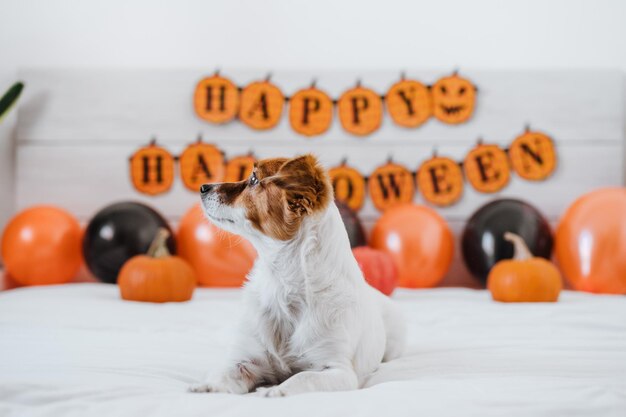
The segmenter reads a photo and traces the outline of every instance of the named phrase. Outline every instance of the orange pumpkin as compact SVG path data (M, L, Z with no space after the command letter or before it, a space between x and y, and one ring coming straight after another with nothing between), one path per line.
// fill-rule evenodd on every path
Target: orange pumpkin
M463 193L464 181L462 171L457 162L449 158L435 156L422 164L419 169L417 175L417 186L425 200L433 204L440 206L445 206L450 205L459 200Z
M313 136L321 134L327 131L332 123L333 113L333 100L324 92L316 88L314 82L310 88L304 89L297 92L290 98L289 105L289 117L290 123L294 131L306 136Z
M148 146L141 148L132 155L130 159L130 173L133 185L137 191L145 194L152 195L163 193L169 190L173 184L174 180L174 157L165 149L156 145L156 141L154 138Z
M398 284L398 272L392 256L386 252L365 246L353 248L353 254L363 274L365 279L370 285L386 295L391 295Z
M387 110L394 122L400 126L412 128L423 124L432 114L432 101L430 92L428 88L420 82L413 80L406 80L403 78L389 89L385 97Z
M359 171L347 165L347 161L345 159L340 165L329 170L329 175L331 179L334 190L335 199L345 203L351 210L356 211L360 210L363 205L365 197L365 180Z
M487 193L493 193L501 190L509 182L510 176L510 169L508 159L506 152L496 145L487 145L480 143L466 155L463 165L467 179L470 183L477 191Z
M264 130L272 128L276 126L280 120L284 105L285 99L279 88L267 80L264 81L254 82L245 87L241 94L241 105L239 115L240 120L253 129Z
M455 72L452 76L444 77L440 79L433 85L431 89L433 104L433 113L436 118L444 123L453 124L463 123L471 117L474 111L476 98L476 87L468 80L461 77Z
M370 89L362 87L358 82L356 87L345 92L341 96L338 101L338 110L340 122L345 130L352 134L361 136L370 134L378 129L382 122L382 117L383 107L381 98L377 93Z
M169 236L167 229L160 228L146 255L138 255L128 260L121 269L117 280L122 299L126 300L161 303L166 302L178 302L191 300L196 284L196 276L190 265L180 257L172 256L167 249L166 242Z
M380 211L384 211L394 206L413 201L415 189L412 173L405 167L389 160L386 164L379 167L371 174L368 183L368 188L370 196L376 208Z
M222 77L217 72L213 76L202 79L197 85L194 94L194 109L197 115L202 119L210 122L219 124L231 121L237 114L239 110L239 89L233 82L226 78Z
M224 176L224 160L222 152L214 145L203 143L200 136L196 143L189 145L179 157L180 173L184 185L191 191L197 192L202 184L209 183L221 182Z
M525 179L538 181L547 178L555 171L557 164L557 160L555 148L552 140L546 135L540 132L532 131L527 127L525 133L516 138L509 148L509 156L512 167L518 175Z
M500 261L489 272L487 284L494 300L504 302L552 302L557 301L562 287L562 278L557 268L549 261L540 257L533 257L523 239L514 233L506 232L503 237L513 244L515 249L513 259Z
M229 159L226 165L226 170L224 178L224 182L238 182L243 180L249 177L253 171L256 160L253 154L250 153L247 155L240 156Z

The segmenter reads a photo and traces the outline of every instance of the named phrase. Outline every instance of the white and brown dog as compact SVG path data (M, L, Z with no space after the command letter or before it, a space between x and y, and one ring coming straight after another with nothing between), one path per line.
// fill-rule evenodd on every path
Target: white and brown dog
M244 312L230 360L219 372L213 372L205 382L189 389L195 392L214 392L242 394L255 391L259 395L274 397L317 391L357 390L381 362L398 357L403 352L405 335L403 319L390 300L367 284L351 251L348 237L339 212L333 200L333 191L329 178L314 156L305 155L291 159L278 158L259 161L249 179L240 182L204 185L200 192L206 216L218 227L247 238L255 247L259 255L244 287Z

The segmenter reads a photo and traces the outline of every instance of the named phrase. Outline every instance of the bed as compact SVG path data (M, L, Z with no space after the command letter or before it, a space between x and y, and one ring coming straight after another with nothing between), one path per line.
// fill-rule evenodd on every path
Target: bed
M186 387L199 379L224 356L238 312L240 290L198 289L190 303L160 305L120 301L116 285L85 283L58 286L23 288L0 292L0 416L241 416L248 415L295 416L528 416L626 416L626 297L564 291L558 304L502 304L493 302L486 291L465 289L399 290L393 295L405 312L409 325L409 350L403 358L382 365L361 390L351 392L317 393L274 399L218 394L187 394Z

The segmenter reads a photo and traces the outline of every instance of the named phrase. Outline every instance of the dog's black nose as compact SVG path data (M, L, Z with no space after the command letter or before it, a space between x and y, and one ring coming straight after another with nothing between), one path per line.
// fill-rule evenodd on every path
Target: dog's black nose
M203 194L205 194L212 190L213 186L212 184L202 184L200 188L200 192Z

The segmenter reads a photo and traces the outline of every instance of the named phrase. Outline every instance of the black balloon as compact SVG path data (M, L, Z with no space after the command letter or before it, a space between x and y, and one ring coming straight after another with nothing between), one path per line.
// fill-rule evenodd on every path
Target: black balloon
M339 210L350 240L351 248L367 245L365 231L356 213L348 207L345 203L335 200L335 202Z
M506 231L512 232L522 237L528 246L533 255L550 259L553 245L553 238L551 229L548 223L541 213L534 207L522 201L513 199L501 199L488 203L476 211L468 221L462 236L462 250L464 261L471 273L482 283L486 283L488 273L499 260L512 258L514 253L513 245L502 237Z
M106 207L98 212L91 220L86 229L83 240L83 253L85 261L90 271L101 281L109 283L116 283L118 274L124 263L133 256L146 253L159 228L167 228L170 232L170 237L166 243L171 253L175 253L175 243L172 231L165 219L155 210L143 204L131 202L121 202Z

